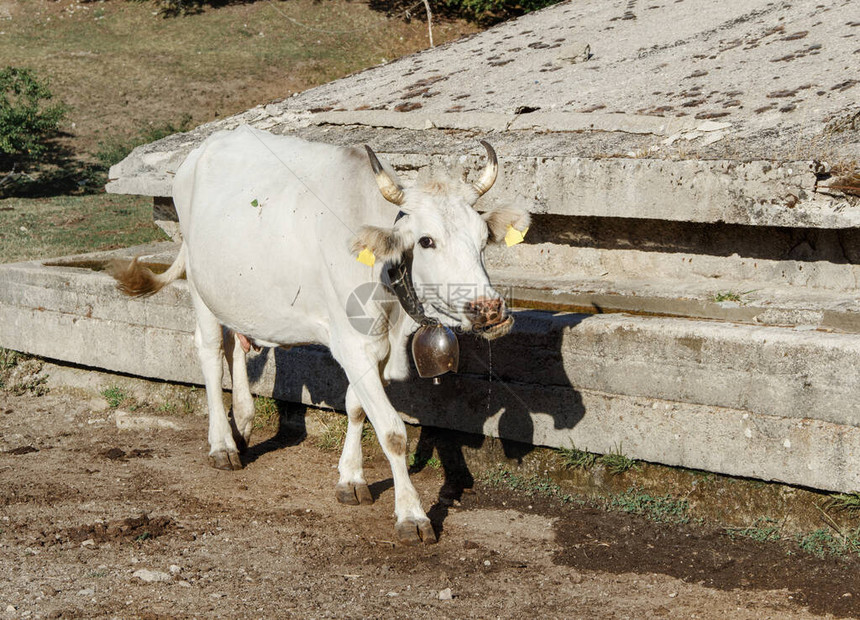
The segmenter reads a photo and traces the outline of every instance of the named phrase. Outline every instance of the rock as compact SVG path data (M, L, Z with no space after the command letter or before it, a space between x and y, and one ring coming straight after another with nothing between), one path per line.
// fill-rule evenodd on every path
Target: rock
M732 123L728 122L705 121L705 122L697 126L695 130L702 132L706 132L717 131L727 129L732 126Z
M171 575L160 571L151 571L147 569L139 569L134 572L132 576L142 580L143 581L148 583L159 582L166 582L171 580Z
M170 420L154 416L138 415L134 416L127 412L118 409L114 414L114 418L118 429L123 430L151 430L160 429L181 430L181 426Z
M101 397L94 397L87 401L86 405L90 410L91 412L96 413L103 412L109 409L109 404L105 398Z
M682 137L682 133L678 132L680 133L675 133L670 136L662 141L662 145L669 146Z
M567 63L572 64L582 62L589 60L592 55L589 43L574 43L560 47L556 56L559 63Z
M169 567L169 572L174 575L175 575L181 572L181 567L175 564L171 564Z
M723 132L716 132L709 135L703 138L700 143L701 146L706 146L717 142L724 138L726 134Z
M446 588L439 591L437 595L438 600L442 601L453 600L453 594L451 588Z

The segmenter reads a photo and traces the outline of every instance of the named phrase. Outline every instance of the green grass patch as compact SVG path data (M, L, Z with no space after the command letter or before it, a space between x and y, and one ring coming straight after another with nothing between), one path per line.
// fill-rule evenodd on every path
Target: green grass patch
M535 475L523 476L514 472L503 466L499 466L485 472L480 478L483 483L489 486L508 489L531 497L536 496L554 499L562 503L567 503L638 515L654 522L680 524L691 522L690 508L687 500L674 497L670 495L654 496L634 486L621 493L602 496L586 497L567 493L556 483L548 478Z
M853 492L855 493L833 494L825 504L825 508L840 511L844 511L852 513L860 513L860 492Z
M36 396L40 396L48 393L49 389L46 384L48 378L40 373L44 365L40 359L4 348L0 348L0 390L16 395L22 395L28 393Z
M718 303L725 302L741 302L741 294L731 291L722 291L716 293L713 297L713 301Z
M638 466L635 460L630 458L623 454L623 450L620 443L609 453L603 455L599 458L599 462L613 475L620 475L632 469L636 469Z
M435 454L425 455L421 455L416 452L411 452L407 457L407 465L409 468L419 470L425 467L429 467L433 469L441 469L442 463L440 459Z
M10 349L0 348L0 371L10 370L16 367L25 357L24 355Z
M842 556L850 554L860 554L860 527L847 533L836 532L826 528L820 528L810 533L796 537L796 541L801 549L818 557L837 556Z
M184 415L191 415L195 412L197 391L197 386L192 386L182 399L180 405L180 412Z
M598 463L598 455L572 446L569 448L561 448L557 449L557 453L561 459L563 466L569 469L591 469Z
M761 543L784 541L792 541L802 550L818 557L840 557L848 555L860 555L860 527L843 531L824 513L826 518L832 523L831 528L819 528L813 531L788 537L784 536L782 532L782 524L774 519L767 517L759 517L751 526L740 528L725 528L726 533L732 537L744 537Z
M654 496L634 486L619 494L606 497L605 504L608 509L643 516L652 521L660 523L671 523L678 524L690 522L688 500L675 498L670 495Z
M348 420L345 415L333 418L322 422L323 430L316 438L316 445L321 449L327 451L334 451L342 449L348 425Z
M171 415L177 412L177 407L175 403L168 402L164 402L157 407L157 412L163 414Z
M323 428L322 432L316 437L315 442L318 447L326 451L337 451L342 450L348 426L348 419L346 415L332 415L320 421ZM362 437L361 435L362 446L366 449L372 449L378 444L375 432L371 425L365 421L362 427Z
M268 397L257 397L254 402L255 413L253 423L253 429L274 428L280 417L280 411L275 399Z
M568 469L579 469L588 470L598 465L602 466L613 475L620 475L632 469L638 468L637 462L623 454L622 447L619 443L613 450L606 454L601 455L578 449L574 445L570 448L556 448L556 453L559 457L563 466Z
M738 292L728 290L726 291L720 291L714 294L711 300L716 303L728 302L743 303L745 296L753 292L753 290Z
M745 527L725 528L726 533L733 537L739 537L748 538L758 542L768 542L777 541L782 539L782 525L774 519L767 517L758 517L752 525Z
M84 196L63 196L34 199L11 198L0 200L0 263L57 257L72 254L113 249L169 239L152 221L152 204L150 199L142 197L100 194Z
M101 394L106 400L108 404L111 408L119 408L129 397L119 386L110 386L101 392Z
M565 493L558 484L547 478L535 475L529 476L523 476L512 471L501 465L484 472L479 479L486 485L499 488L504 488L523 493L528 496L539 496L556 499L564 503L577 501L582 504L582 500L578 500L573 495Z

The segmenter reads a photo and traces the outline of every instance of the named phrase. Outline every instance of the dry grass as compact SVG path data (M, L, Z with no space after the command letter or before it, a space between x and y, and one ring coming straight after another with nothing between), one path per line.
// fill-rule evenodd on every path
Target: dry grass
M388 18L362 2L294 0L288 3L271 0L205 8L199 15L166 19L153 14L153 3L116 1L81 3L71 0L36 0L25 3L8 3L11 19L0 22L0 55L3 64L29 66L48 79L56 96L72 107L67 128L80 150L94 151L101 140L114 135L133 136L148 126L174 122L189 113L195 125L291 94L428 46L426 24ZM437 44L476 30L463 22L437 22L433 33Z
M217 8L206 7L200 14L168 19L156 15L151 2L51 0L12 3L0 0L3 9L0 27L0 65L28 66L48 80L55 97L70 107L60 146L84 161L117 159L131 143L187 119L190 127L248 109L428 46L426 23L390 19L363 2L294 0L288 3L271 0L230 4ZM0 262L51 257L136 244L165 238L152 224L149 199L95 195L89 196L0 200ZM464 22L436 22L433 35L438 44L477 30Z

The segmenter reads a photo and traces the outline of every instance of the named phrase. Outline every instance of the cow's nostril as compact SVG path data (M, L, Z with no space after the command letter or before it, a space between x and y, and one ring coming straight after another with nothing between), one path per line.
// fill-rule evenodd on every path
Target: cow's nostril
M500 298L490 299L482 298L468 303L468 313L472 319L476 326L492 325L502 320L504 312L504 301Z

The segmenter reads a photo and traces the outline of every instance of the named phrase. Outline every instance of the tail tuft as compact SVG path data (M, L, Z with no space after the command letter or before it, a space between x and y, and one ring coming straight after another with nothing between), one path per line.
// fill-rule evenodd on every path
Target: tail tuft
M137 297L146 297L158 292L166 283L149 269L138 262L138 256L131 260L114 259L109 265L107 271L117 282L117 288L126 295Z

